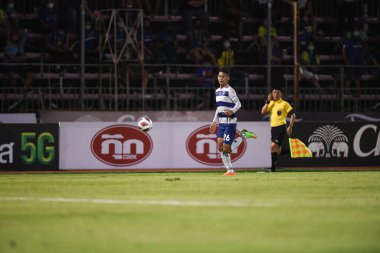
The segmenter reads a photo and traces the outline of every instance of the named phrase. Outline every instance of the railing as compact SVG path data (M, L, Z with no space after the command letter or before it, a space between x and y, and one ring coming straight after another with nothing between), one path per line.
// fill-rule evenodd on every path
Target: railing
M185 1L171 0L160 0L156 8L155 0L150 2L152 11L157 8L157 13L144 13L148 15L182 15L182 3ZM367 11L368 17L376 17L380 16L380 5L378 0L357 0L355 3L356 16L361 17ZM317 16L326 17L326 16L335 17L337 16L339 10L336 4L339 1L323 0L318 0L313 2L314 11ZM41 1L39 0L16 0L15 2L16 10L21 14L29 14L35 12L40 5ZM90 8L94 10L107 9L120 8L121 1L117 0L110 0L106 1L102 0L93 0L89 2L88 0ZM215 16L220 17L223 6L223 1L217 0L207 0L207 14L210 16ZM291 12L289 6L282 0L273 0L273 8L282 16L289 16ZM248 12L252 12L252 6L254 1L248 0L244 0L244 3L247 8ZM63 3L66 1L62 0L57 3Z
M33 112L41 110L116 110L120 111L137 110L197 110L214 109L214 90L218 85L215 78L216 72L209 88L200 86L197 81L197 69L203 66L191 65L145 65L145 72L141 75L140 66L119 64L117 73L119 73L117 85L113 64L87 64L84 76L85 83L81 87L80 65L74 65L32 64L26 65L14 64L10 65L0 65L0 109L2 113L11 112ZM315 87L311 80L301 79L299 97L300 111L322 111L326 112L343 111L380 111L380 66L352 66L335 66L307 66L303 68L316 74L320 88ZM231 69L231 84L235 89L243 104L243 109L250 110L259 110L269 90L266 80L266 66L238 66ZM273 66L271 77L273 85L282 87L284 96L288 101L293 102L293 66ZM29 87L24 87L25 69L33 73L35 79ZM148 77L147 87L143 90L142 75ZM349 80L353 73L358 75L357 83ZM8 74L13 71L16 84L12 86L12 79Z

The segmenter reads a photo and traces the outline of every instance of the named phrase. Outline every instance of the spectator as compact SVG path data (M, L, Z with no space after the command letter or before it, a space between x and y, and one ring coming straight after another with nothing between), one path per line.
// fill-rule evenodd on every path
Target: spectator
M39 12L38 18L42 29L41 33L48 33L54 31L58 25L61 21L58 8L56 5L54 0L47 0L46 4L40 7Z
M211 107L210 101L211 103L213 96L214 98L213 89L214 85L215 77L215 69L212 63L212 59L208 56L206 56L202 58L202 64L201 66L197 68L196 73L195 72L197 86L200 88L204 88L202 90L203 99L202 103L198 106L198 110L202 107L204 109L210 109Z
M146 18L144 19L143 28L143 33L144 53L144 60L149 63L153 63L155 60L155 54L154 56L155 48L155 44L153 30L152 28L150 19ZM142 39L141 38L141 31L140 29L137 36L138 40Z
M52 61L52 63L61 64L65 64L72 63L73 61L73 55L71 50L70 49L70 43L68 34L65 29L63 24L61 24L57 27L47 35L46 39L46 43L48 52L51 57ZM59 64L55 67L60 68Z
M231 49L231 44L228 38L223 41L223 48L217 60L217 63L220 68L224 67L227 68L231 68L235 63L235 53L233 49Z
M157 44L156 49L157 63L161 64L166 63L172 64L175 63L182 63L180 64L190 63L188 54L184 48L179 45L176 38L177 34L174 30L170 24L165 28L167 29L162 29L159 33L157 37Z
M209 48L209 40L205 33L200 20L195 18L194 23L194 29L190 32L188 40L190 48L191 48L190 54L192 58L192 61L196 64L200 64L202 58L207 55L208 56L212 59L213 64L215 64L215 57L214 55Z
M0 48L3 48L6 44L6 33L7 35L5 24L6 20L5 13L0 4Z
M231 20L227 21L224 32L221 34L223 34L223 38L229 40L231 44L231 48L233 48L234 49L236 53L240 53L242 45L242 39L239 34L238 27L234 19Z
M244 82L245 73L235 67L236 63L236 55L235 51L231 46L229 39L225 39L223 42L223 47L221 51L217 60L217 65L221 68L228 68L234 80L237 80L237 85L242 85Z
M140 61L142 57L137 54L137 50L133 48L131 33L137 33L135 42L140 41L141 43L141 29L137 30L137 27L134 27L134 22L137 17L137 12L134 11L135 2L131 0L122 1L122 6L125 10L125 19L118 21L116 36L118 53L125 47L124 50L125 62L121 62L119 65L118 77L122 83L124 83L125 87L129 86L142 87L144 95L146 92L149 81L149 73L146 69L142 69L141 66L136 65L136 61ZM153 60L154 55L152 50L153 36L150 26L150 20L144 18L144 30L143 34L144 48L144 60ZM137 79L141 79L141 83L136 86L137 82L132 82L132 79Z
M128 61L137 59L137 51L133 48L132 44L132 40L137 37L135 42L141 38L140 30L137 31L138 27L136 27L136 20L138 16L138 12L135 10L140 8L139 7L135 0L121 0L121 9L119 13L120 17L117 22L116 33L116 37L117 38L112 38L112 46L114 39L116 39L117 49L119 53L125 45L124 54L124 58ZM131 36L131 34L135 34L136 32L140 33L136 36Z
M301 18L300 17L298 25L299 27L299 41L300 49L301 51L305 49L310 41L314 41L316 33L316 19L312 15L305 11Z
M346 78L347 76L346 84L347 88L350 87L351 81L354 81L359 94L360 94L360 81L362 73L362 67L361 67L364 63L364 55L365 51L364 44L363 40L362 40L359 28L355 26L352 32L352 37L347 39L344 43L342 53L344 64L349 66L346 69Z
M117 54L119 54L124 47L123 56L126 61L137 60L138 58L136 49L133 48L132 43L132 39L130 35L132 31L132 30L129 26L128 28L124 22L125 21L119 20L116 27L116 40ZM113 48L114 42L114 38L112 34L111 37L111 44ZM116 53L113 51L111 51L111 53Z
M250 13L252 17L257 18L257 20L262 20L266 17L267 17L267 6L268 1L266 0L255 0L251 1L247 1L249 2L249 13Z
M34 76L31 71L30 67L25 65L26 61L25 49L25 45L27 38L27 33L20 34L19 32L12 31L14 32L10 32L8 41L4 49L4 54L6 63L15 64L25 64L20 66L7 66L6 72L8 75L10 83L13 87L16 86L17 76L19 74L24 81L24 87L29 87L33 80Z
M283 52L279 46L278 40L272 38L272 52L271 61L272 65L271 74L271 82L275 84L279 84L284 82L283 78L284 70L282 66L280 65L282 64Z
M301 11L303 11L308 8L308 6L310 2L307 0L299 0L297 1L298 7L298 9Z
M16 9L15 10L15 5L14 0L8 0L4 12L5 10L5 24L6 28L8 31L17 30L20 28L19 23L19 21Z
M85 41L84 45L85 49L85 53L86 61L94 63L95 62L99 59L99 46L98 33L96 29L95 25L91 20L87 20L85 24L85 32L84 36Z
M75 34L80 33L81 29L80 30L81 24L80 20L81 18L81 13L82 1L74 0L66 0L61 2L62 4L62 9L65 10L63 17L64 18L66 23L67 23L67 30ZM87 6L87 1L85 1L86 15L89 13Z
M337 14L336 31L338 35L343 36L346 31L350 30L355 26L354 21L356 14L356 0L338 0L334 2L336 2L337 6L335 9L337 10Z
M204 36L209 37L209 31L208 29L209 21L207 13L205 11L205 6L207 2L207 0L186 0L184 4L184 18L187 31L192 32L193 32L193 17L196 17L197 20L199 20L200 26L204 35Z
M262 47L267 47L267 31L268 21L266 17L263 21L263 23L259 26L258 31L258 35L259 45ZM272 38L277 39L277 30L272 22L271 30L271 34Z
M375 68L373 68L372 74L376 80L379 80L380 78L380 46L377 44L375 48L372 50L372 54L371 58L372 64L376 65L375 66Z
M267 48L268 44L267 37L268 30L267 32L268 21L266 17L263 21L263 23L259 26L258 31L258 41L259 51L258 53L259 63L263 64L266 63L267 55ZM271 30L271 37L273 40L277 40L277 30L272 23Z
M158 15L159 10L161 5L161 0L139 0L139 4L143 9L145 15Z
M200 87L210 88L214 86L215 73L215 69L212 63L212 59L208 56L206 56L202 58L202 62L201 66L197 68L196 73L196 78L197 86Z
M317 74L315 74L318 70L316 65L320 65L320 60L319 56L316 52L315 50L315 46L313 41L309 41L306 49L301 52L300 62L302 67L301 68L301 76L308 80L310 82L317 88L321 88L319 84L318 78Z
M122 0L121 3L121 9L124 10L125 10L125 17L123 14L122 17L123 19L126 24L130 27L134 26L135 22L135 21L137 18L138 14L136 10L136 9L140 9L140 7L139 2L137 2L134 0Z
M245 4L243 0L224 0L222 6L223 7L222 14L222 18L229 23L232 22L234 23L237 29L236 30L239 39L242 39L244 26L244 21L247 17L247 6L245 6Z

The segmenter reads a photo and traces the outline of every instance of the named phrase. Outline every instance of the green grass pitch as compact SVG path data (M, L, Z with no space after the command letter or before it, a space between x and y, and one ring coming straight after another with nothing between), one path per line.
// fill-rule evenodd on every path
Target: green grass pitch
M0 174L0 253L22 252L29 253L61 252L80 253L160 252L165 253L224 252L228 253L277 252L380 252L380 172L291 172L269 173L241 172L234 177L223 177L221 172L199 173L76 173L40 174Z

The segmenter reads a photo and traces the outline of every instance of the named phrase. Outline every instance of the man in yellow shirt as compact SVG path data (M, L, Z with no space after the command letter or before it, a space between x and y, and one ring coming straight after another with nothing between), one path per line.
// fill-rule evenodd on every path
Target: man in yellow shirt
M283 149L281 145L286 133L290 137L295 120L295 114L290 104L286 101L282 99L282 94L280 88L273 88L271 93L269 94L261 111L262 114L270 113L271 136L272 144L271 142L272 165L270 171L273 172L276 170L277 155L289 153L289 150ZM290 122L287 128L286 126L287 122L286 120L289 115L290 117Z

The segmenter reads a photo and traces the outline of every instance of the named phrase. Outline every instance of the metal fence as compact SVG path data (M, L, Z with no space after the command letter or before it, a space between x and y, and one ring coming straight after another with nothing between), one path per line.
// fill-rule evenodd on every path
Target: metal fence
M182 15L183 3L186 1L172 0L161 0L159 1L142 1L144 9L153 11L150 13L144 13L148 15ZM380 16L380 5L378 0L355 0L355 12L356 16L361 16L366 15L369 17L376 17ZM325 0L317 0L312 1L315 13L317 16L324 17L328 16L332 17L336 17L340 9L337 8L337 1ZM38 9L44 1L38 0L15 0L15 6L17 11L22 14L29 14L35 12L37 7ZM94 10L107 9L120 8L122 1L118 0L93 0L87 1L90 8ZM206 8L207 14L210 16L220 16L223 9L223 1L217 0L208 0ZM281 16L290 16L290 9L284 0L273 0L273 6ZM249 0L244 0L243 2L249 12L251 12L255 1ZM64 0L57 1L58 4L67 5Z
M114 64L87 64L84 74L84 88L81 83L80 65L55 65L51 64L39 65L30 65L15 64L11 65L0 65L1 70L0 79L0 109L2 113L11 112L33 112L42 110L98 110L102 111L157 110L201 110L214 109L214 90L218 85L216 81L216 67L212 70L215 75L207 82L201 83L204 77L201 69L205 66L195 65L145 65L145 71L141 73L139 65L132 65L118 64L118 76L115 76ZM338 111L349 112L380 111L380 67L376 66L335 66L308 66L304 68L313 71L321 88L315 87L312 81L304 77L300 79L299 99L300 111L313 112L334 112ZM266 66L237 66L231 69L231 84L235 89L243 104L243 109L250 110L259 110L270 88L266 81ZM273 86L281 87L285 98L294 103L293 92L293 66L272 66L272 78ZM34 76L34 80L30 86L24 86L26 67ZM143 80L147 80L146 87Z

